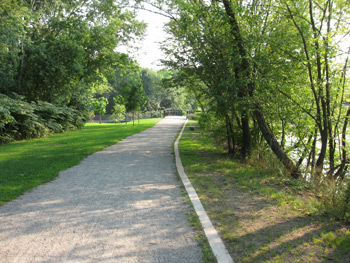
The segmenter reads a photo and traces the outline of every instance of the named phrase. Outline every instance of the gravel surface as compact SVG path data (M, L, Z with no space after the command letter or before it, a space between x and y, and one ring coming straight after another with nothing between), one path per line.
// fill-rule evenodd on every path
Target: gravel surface
M194 237L193 229L189 225L186 213L190 208L181 194L180 182L177 180L172 145L176 135L180 129L184 118L164 118L155 126L139 134L131 136L120 142L88 157L78 165L60 173L59 177L52 182L38 187L17 199L0 207L0 262L14 262L18 263L33 262L123 262L172 262L181 263L202 262L202 252Z

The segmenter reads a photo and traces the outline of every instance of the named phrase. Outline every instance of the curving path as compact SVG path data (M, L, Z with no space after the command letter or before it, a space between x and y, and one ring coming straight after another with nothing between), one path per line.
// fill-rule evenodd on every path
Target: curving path
M185 214L189 207L182 197L180 183L177 178L172 146L175 137L184 122L184 118L165 118L155 126L139 134L131 136L120 142L88 157L78 165L60 173L59 177L52 182L41 186L0 208L0 262L38 262L42 263L55 262L116 262L127 263L157 262L196 263L202 261L202 251L194 239L194 234Z

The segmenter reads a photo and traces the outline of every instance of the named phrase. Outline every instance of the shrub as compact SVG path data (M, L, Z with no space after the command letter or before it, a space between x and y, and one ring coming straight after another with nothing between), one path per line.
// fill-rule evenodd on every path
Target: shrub
M211 112L207 112L209 113L201 113L198 118L198 123L202 129L209 131L211 131L216 122L215 113Z
M60 106L41 101L29 103L24 100L24 97L14 94L11 97L0 94L0 143L7 143L16 140L26 139L46 136L52 133L57 133L69 130L73 130L81 128L88 119L86 115L74 109L64 106Z
M5 129L8 124L15 121L15 120L11 115L9 109L2 104L2 101L0 104L0 143L5 142L9 142L14 140L14 138L8 134L5 133ZM0 99L1 101L1 96Z

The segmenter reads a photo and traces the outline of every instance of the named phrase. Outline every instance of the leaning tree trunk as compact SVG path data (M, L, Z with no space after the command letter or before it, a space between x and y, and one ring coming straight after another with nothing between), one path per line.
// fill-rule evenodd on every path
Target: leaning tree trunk
M286 168L291 172L291 177L296 178L300 177L300 173L298 168L294 163L286 154L279 143L278 142L274 135L268 127L266 123L265 119L261 111L258 106L257 106L255 110L254 109L254 114L257 120L258 124L263 136L273 152Z

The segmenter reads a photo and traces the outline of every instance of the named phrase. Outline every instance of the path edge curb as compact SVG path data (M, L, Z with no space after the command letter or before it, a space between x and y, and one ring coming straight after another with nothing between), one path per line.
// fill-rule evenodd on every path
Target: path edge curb
M184 124L174 144L175 154L175 158L177 170L180 177L188 195L192 203L196 213L200 221L213 253L216 258L218 263L234 263L233 259L229 254L223 242L218 233L211 222L210 219L202 205L200 200L196 192L186 174L184 170L180 156L178 145L179 141L181 138L184 130L188 121L188 118Z

